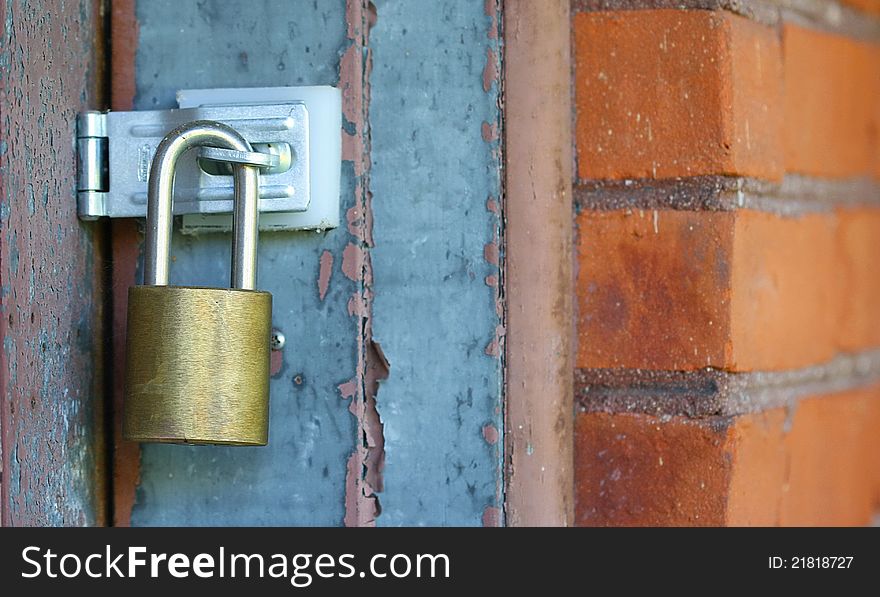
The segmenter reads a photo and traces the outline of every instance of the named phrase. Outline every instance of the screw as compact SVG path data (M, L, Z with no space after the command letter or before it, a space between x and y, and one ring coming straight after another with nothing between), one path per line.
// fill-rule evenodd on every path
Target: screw
M272 351L279 351L283 349L285 345L286 341L285 335L281 331L274 327L271 332L270 343L270 347Z

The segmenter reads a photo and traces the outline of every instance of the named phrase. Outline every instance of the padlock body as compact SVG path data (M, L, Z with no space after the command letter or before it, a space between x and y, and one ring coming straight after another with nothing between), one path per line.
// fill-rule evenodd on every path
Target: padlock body
M129 289L125 396L123 428L123 438L134 441L202 444L265 445L268 440L270 337L272 298L269 292L249 290L164 286L136 286Z

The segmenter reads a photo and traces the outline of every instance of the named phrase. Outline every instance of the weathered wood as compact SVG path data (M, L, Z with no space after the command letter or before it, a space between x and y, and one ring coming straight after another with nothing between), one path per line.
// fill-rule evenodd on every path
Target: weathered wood
M572 402L573 384L572 175L571 113L570 17L568 0L543 1L509 0L505 3L505 118L507 293L508 304L506 425L509 468L507 472L506 511L509 525L570 525L573 520Z
M101 292L105 269L106 224L79 222L76 213L74 135L77 111L102 107L103 25L98 0L76 2L0 0L0 261L0 286L2 294L0 373L0 437L2 441L2 524L7 525L76 525L104 523L106 506L103 380L104 305Z

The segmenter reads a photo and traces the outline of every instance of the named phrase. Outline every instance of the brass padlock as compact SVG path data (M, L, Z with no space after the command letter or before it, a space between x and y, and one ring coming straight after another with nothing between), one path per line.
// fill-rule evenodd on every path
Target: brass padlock
M266 445L268 438L270 335L272 296L267 292L255 290L258 230L259 170L247 156L259 157L244 138L231 127L212 121L196 121L180 126L167 135L158 146L149 172L144 284L129 289L125 394L123 435L128 440L195 444ZM167 286L172 225L172 194L176 162L185 151L200 145L228 150L234 169L234 200L231 289Z

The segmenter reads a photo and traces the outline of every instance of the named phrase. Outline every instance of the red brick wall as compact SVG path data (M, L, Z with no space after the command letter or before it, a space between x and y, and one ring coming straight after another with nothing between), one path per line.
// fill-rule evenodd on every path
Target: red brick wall
M880 503L880 2L852 0L835 4L837 19L813 3L774 2L573 0L572 20L575 104L577 279L576 443L576 523L584 525L760 525L867 524Z

